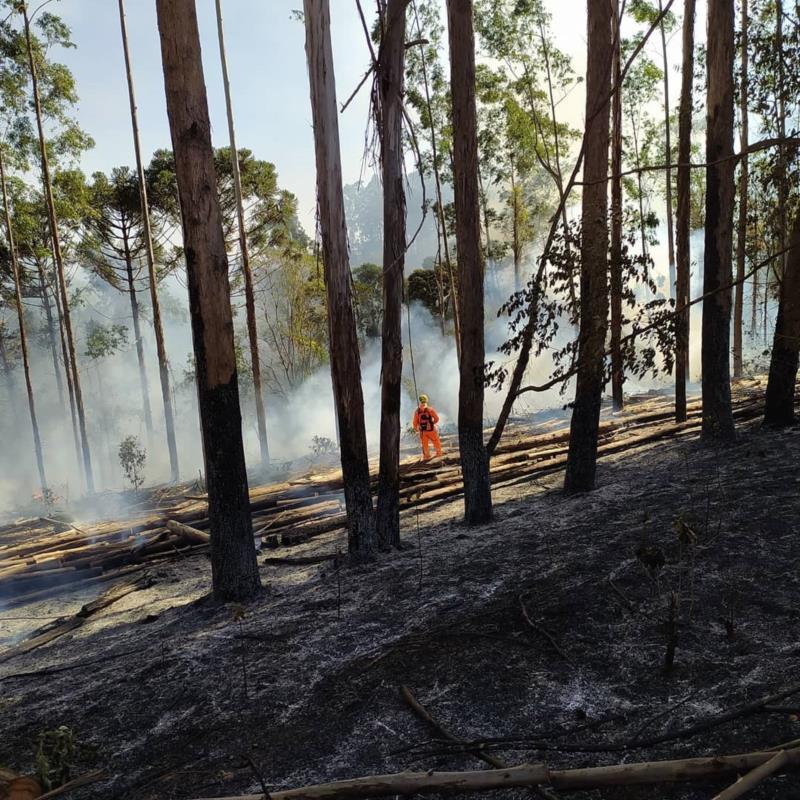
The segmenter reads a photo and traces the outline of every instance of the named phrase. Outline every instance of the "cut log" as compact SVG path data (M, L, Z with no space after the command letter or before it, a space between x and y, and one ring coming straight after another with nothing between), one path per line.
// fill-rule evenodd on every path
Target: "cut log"
M211 540L210 535L191 526L172 520L167 520L165 526L168 530L183 537L188 542L199 544L209 544Z
M715 778L752 770L775 757L773 752L756 752L747 754L637 763L568 770L553 770L545 765L523 765L502 769L465 772L410 772L380 775L345 780L270 793L271 800L333 800L421 794L483 792L492 790L550 785L559 790L592 789L614 786L659 784ZM797 768L800 764L800 751L785 751L787 767ZM214 800L263 800L263 793L222 797Z

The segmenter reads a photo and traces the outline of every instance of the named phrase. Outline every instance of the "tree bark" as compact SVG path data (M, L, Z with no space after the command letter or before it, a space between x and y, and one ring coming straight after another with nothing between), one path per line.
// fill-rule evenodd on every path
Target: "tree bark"
M40 150L41 166L51 234L61 297L63 319L69 353L74 394L80 433L86 487L89 494L94 494L94 481L90 449L86 427L86 421L69 306L64 267L58 230L58 224L51 181L39 91L37 70L34 60L27 4L23 2L18 5L23 18L28 58L32 84L34 108L37 124Z
M64 328L62 308L58 290L54 288L53 293L55 299L58 322L58 330L65 375L66 375L72 429L78 473L84 476L85 485L85 475L83 471L83 461L74 391L72 380L69 355ZM43 268L40 261L38 264L40 281L44 282ZM55 263L55 255L53 254L54 274L56 270Z
M676 269L674 235L672 199L672 174L670 112L669 77L669 66L665 28L663 18L660 27L663 60L664 86L665 138L665 179L666 185L665 192L667 219L668 249L669 289L668 298L676 298ZM663 2L659 0L659 12L663 14Z
M690 316L689 310L691 258L690 245L691 223L691 171L689 167L691 152L694 68L694 36L696 0L685 0L682 35L683 57L681 76L681 91L679 112L678 157L677 186L676 240L677 248L676 273L676 307L684 309L676 315L675 388L675 417L677 422L686 421L686 387L689 362Z
M458 291L455 284L453 267L450 253L443 199L441 178L438 159L438 147L427 72L427 68L423 41L420 45L420 55L423 80L423 88L430 126L431 153L436 195L436 213L443 250L445 266L450 284L450 296L452 304L457 357L460 363L461 357L461 347L460 314L458 300ZM415 5L414 10L417 29L417 36L420 40L424 38ZM442 307L442 314L446 313Z
M748 96L748 0L741 0L741 38L740 95L739 99L740 109L740 150L742 154L740 161L738 222L736 254L737 258L733 334L733 373L735 379L743 376L743 335L744 277L746 264L749 170L747 149L749 140Z
M348 549L353 557L364 558L375 550L375 521L371 498L359 351L353 305L344 209L335 81L330 32L330 12L328 0L304 0L306 43L315 146L320 229L322 237L324 274L328 305L331 372L340 437L340 449L348 523Z
M707 120L706 177L707 184L704 268L704 294L712 292L703 302L702 354L703 437L712 439L732 440L736 434L731 406L730 373L730 353L732 224L734 189L733 135L734 122L733 103L734 15L734 0L708 0L707 67Z
M153 429L152 417L149 394L149 387L145 365L139 314L139 307L134 278L132 258L129 245L127 229L123 233L123 239L126 274L131 311L140 377L145 423L148 434L152 435Z
M800 214L795 221L791 240L784 267L784 274L780 289L779 307L774 336L766 398L764 424L773 427L786 427L795 422L795 390L798 368L798 356L800 352Z
M216 9L220 57L222 69L231 154L233 181L236 205L245 294L246 318L250 350L262 470L267 470L270 460L266 424L264 393L262 382L256 316L255 298L247 235L234 121L224 35L221 0L216 0Z
M604 380L604 355L608 313L607 269L608 257L607 187L609 134L609 97L612 66L612 41L613 9L611 3L588 0L588 41L586 95L586 121L584 169L584 188L582 200L581 293L580 333L576 392L571 423L569 452L565 478L565 491L570 494L592 490L595 480L599 416Z
M210 524L213 594L219 601L244 601L253 598L261 589L249 511L248 485L243 445L226 248L217 193L207 99L202 66L195 0L156 0L167 103L181 207L196 370L196 380L204 451Z
M622 335L623 283L622 258L622 229L623 199L621 174L622 170L622 151L623 147L622 124L621 47L619 0L616 0L614 12L613 47L613 84L616 89L612 98L612 144L611 169L612 173L611 198L611 234L609 271L610 285L611 363L612 397L613 409L617 411L622 410L624 406L623 383L624 379L621 339Z
M475 56L472 0L447 0L453 131L453 163L456 221L457 259L459 282L458 298L461 327L461 347L458 424L460 453L464 484L465 520L467 524L485 523L492 518L492 503L489 473L489 460L483 437L484 371L485 353L484 330L484 271L480 243L480 220L478 198L478 159L475 84Z
M406 241L403 177L402 106L404 76L405 20L407 0L388 0L378 60L377 77L380 101L381 162L383 186L383 295L380 454L376 526L378 543L382 550L400 546L399 492L400 482L399 470L401 425L400 420L403 354L402 339L402 315L403 281Z
M47 330L60 405L65 409L63 381L61 374L61 368L58 357L55 327L49 295L48 287L40 259L36 258L36 264L39 281L40 294L46 318Z
M2 186L2 195L7 238L14 283L15 299L17 310L19 333L29 412L34 443L34 447L37 466L43 498L46 499L48 485L45 470L41 440L35 406L35 402L31 376L27 339L21 288L20 270L17 255L8 199L3 151L0 145L0 182Z
M124 5L124 0L119 0L119 13L129 95L130 112L140 194L143 231L153 318L153 323L159 366L159 374L172 481L177 482L179 478L179 464L176 439L172 397L170 388L169 365L165 345L157 287L157 278L148 200L143 161L142 161L135 91L128 42Z

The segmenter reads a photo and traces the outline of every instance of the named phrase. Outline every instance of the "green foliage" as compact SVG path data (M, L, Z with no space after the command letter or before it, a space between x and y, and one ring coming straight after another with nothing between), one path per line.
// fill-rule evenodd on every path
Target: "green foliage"
M313 454L317 456L333 455L339 452L339 448L336 443L328 437L324 437L317 435L313 436L310 448Z
M383 295L382 282L383 272L381 267L372 263L364 263L353 271L353 283L355 307L359 336L368 339L379 339L381 335L381 328L383 308Z
M120 442L118 453L120 463L125 474L133 489L138 490L144 482L144 468L146 460L146 450L135 435L129 435Z
M126 326L116 324L102 325L91 320L87 325L87 331L85 355L94 360L100 359L113 355L126 347L128 343L128 330Z
M71 778L75 762L79 754L80 747L72 730L64 725L54 729L40 732L37 738L37 748L35 756L35 776L45 790L49 791L68 782Z
M328 326L325 289L321 264L303 248L295 244L286 251L274 253L267 259L261 259L254 265L255 281L258 288L258 301L262 309L262 337L266 344L263 370L265 382L273 392L285 396L323 365L328 360Z
M417 302L424 306L432 316L437 317L441 312L441 306L436 274L433 270L419 269L412 272L408 278L406 295L409 303Z

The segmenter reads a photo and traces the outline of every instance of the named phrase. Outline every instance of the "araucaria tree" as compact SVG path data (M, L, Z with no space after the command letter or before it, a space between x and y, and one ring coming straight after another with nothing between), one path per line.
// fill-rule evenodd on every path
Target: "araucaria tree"
M406 242L402 128L406 7L409 0L387 0L381 22L382 34L376 67L377 95L379 102L377 107L383 186L383 223L384 236L382 280L383 288L380 451L377 515L377 538L382 549L400 545L399 493L400 419L403 350L402 345L402 316L403 282Z
M322 240L322 254L328 306L330 361L339 436L347 515L349 553L362 559L375 550L375 518L371 497L359 350L350 276L344 206L335 81L330 31L330 10L328 0L304 0L304 17L316 160L319 224Z
M453 161L460 319L460 364L458 428L460 453L464 485L465 520L469 525L487 522L493 514L489 473L489 459L483 436L484 378L485 345L484 340L484 267L481 249L478 171L477 122L475 87L475 55L472 0L447 0L450 55L453 138Z
M180 198L196 370L196 380L205 463L211 538L212 574L214 597L223 601L242 601L254 598L260 587L249 507L248 483L245 465L228 272L228 264L214 170L214 158L195 4L194 0L156 0L169 122L175 156L176 175Z
M703 437L730 441L735 434L731 403L730 374L730 353L732 226L734 191L733 128L734 121L733 76L734 42L734 0L708 0L707 67L707 110L706 173L707 177L702 338L702 361Z
M608 197L609 101L611 94L613 4L604 0L588 0L588 41L586 95L586 124L584 144L584 182L582 208L580 323L576 391L571 423L568 459L565 478L565 491L572 493L588 491L594 488L600 406L605 374L605 342L608 314Z

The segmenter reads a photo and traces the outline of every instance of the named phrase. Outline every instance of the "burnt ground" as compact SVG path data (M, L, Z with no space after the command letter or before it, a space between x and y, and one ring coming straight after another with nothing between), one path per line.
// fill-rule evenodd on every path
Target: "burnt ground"
M261 791L257 770L271 788L405 769L481 769L473 755L450 752L401 700L397 687L406 683L441 723L462 739L515 736L529 740L493 752L510 763L547 759L553 767L582 766L749 751L800 738L800 693L776 702L776 709L745 716L688 738L629 749L620 746L705 719L800 681L800 430L776 433L744 426L735 445L718 450L686 436L601 461L595 493L568 499L560 491L561 475L495 489L496 519L491 525L470 530L460 524L460 500L428 510L403 518L407 549L362 567L262 565L266 594L237 621L233 607L214 608L202 600L211 580L209 562L202 555L152 568L153 587L126 596L73 633L0 666L0 766L30 771L37 733L66 724L89 747L74 770L103 767L111 779L69 794L77 800L173 800ZM721 785L707 783L603 790L569 795L588 798L709 798ZM798 773L770 778L748 798L800 798ZM77 612L86 595L2 611L2 617ZM344 543L324 537L296 549L264 552L269 558L333 552ZM664 674L670 600L674 594L679 616L674 669ZM518 597L523 594L533 627L524 620Z

